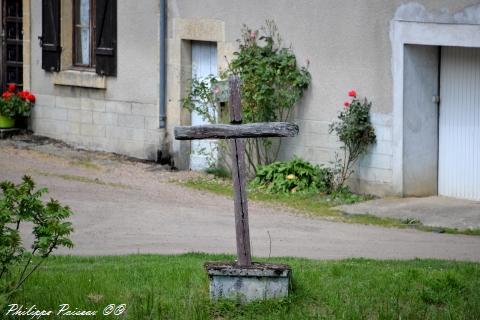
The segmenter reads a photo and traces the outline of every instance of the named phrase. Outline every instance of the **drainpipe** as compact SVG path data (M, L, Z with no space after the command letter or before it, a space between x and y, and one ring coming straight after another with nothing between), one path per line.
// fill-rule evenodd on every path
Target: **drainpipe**
M160 33L160 60L159 73L160 71L159 86L159 128L163 130L166 126L166 71L167 67L166 62L166 39L167 17L167 9L166 0L160 0Z
M166 59L167 53L166 49L167 15L167 0L160 0L159 27L160 44L159 57L159 129L166 129L166 82L167 66ZM174 165L172 159L164 140L165 135L162 142L163 147L157 150L157 163L164 165L170 165L173 169Z

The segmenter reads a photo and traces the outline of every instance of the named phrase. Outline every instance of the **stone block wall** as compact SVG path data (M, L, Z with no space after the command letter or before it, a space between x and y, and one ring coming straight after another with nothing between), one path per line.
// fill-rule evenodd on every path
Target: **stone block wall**
M163 140L163 130L159 130L158 106L154 104L94 99L83 97L76 98L48 95L37 95L37 102L32 115L31 127L34 132L39 135L43 135L62 140L74 146L87 149L119 153L138 158L154 160Z
M371 115L371 120L377 137L377 141L366 156L359 160L355 173L352 177L350 182L353 189L359 192L378 195L387 195L393 193L392 182L393 184L393 151L392 146L393 140L392 117L390 114L377 114L375 113Z
M371 113L371 120L376 132L377 142L371 149L366 156L359 160L355 172L350 179L349 183L354 190L358 192L381 195L392 194L392 189L391 185L393 180L392 119L391 114ZM282 147L281 158L286 159L290 159L292 155L297 155L313 163L319 164L328 165L335 160L335 152L340 152L341 145L335 135L328 133L330 121L303 120L299 120L300 133L298 137L284 139L284 144Z

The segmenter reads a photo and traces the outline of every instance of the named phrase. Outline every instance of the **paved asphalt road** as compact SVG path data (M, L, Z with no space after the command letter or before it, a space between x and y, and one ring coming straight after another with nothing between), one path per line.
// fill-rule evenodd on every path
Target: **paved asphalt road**
M172 179L185 179L189 173L173 173L160 170L156 165L119 160L109 155L72 151L53 145L34 146L32 150L16 147L10 142L0 141L0 180L9 179L18 181L24 173L31 174L40 185L50 188L50 196L70 205L74 212L73 221L75 232L72 237L76 247L72 250L60 250L61 254L86 255L109 255L143 253L162 253L209 252L214 253L235 252L233 202L228 198L188 189L168 181ZM480 261L480 237L459 235L449 235L333 222L316 218L308 218L258 204L250 204L250 220L253 255L268 256L270 249L269 232L271 237L271 256L292 256L319 259L333 259L358 257L389 259L435 258Z

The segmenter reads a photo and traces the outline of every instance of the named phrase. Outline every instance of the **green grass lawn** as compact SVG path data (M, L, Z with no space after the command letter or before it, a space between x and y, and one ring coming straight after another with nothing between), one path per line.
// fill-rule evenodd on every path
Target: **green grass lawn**
M342 204L368 200L372 198L367 196L357 195L348 196L347 198L333 199L329 196L320 194L271 194L255 190L249 190L248 196L249 200L258 201L275 206L279 206L291 209L306 215L322 217L341 222L400 228L414 228L422 231L455 234L460 234L480 236L480 229L473 229L461 230L450 228L429 227L416 220L409 219L403 220L399 219L374 216L370 214L345 214L333 208ZM211 179L201 177L180 182L181 185L198 190L207 191L217 194L231 197L233 192L231 181L217 178Z
M196 254L180 255L145 255L102 257L51 257L13 298L14 303L30 306L34 304L40 309L57 311L60 304L70 304L72 309L101 311L109 304L126 304L127 310L123 317L108 317L98 316L95 318L145 319L391 319L480 319L480 264L473 263L425 260L401 261L380 261L357 259L337 261L319 261L288 258L261 260L263 261L289 263L293 268L292 294L285 300L253 303L242 307L231 302L211 303L208 294L208 279L203 267L204 261L232 260L231 256ZM79 319L96 319L93 317L63 317ZM25 316L14 319L30 319Z

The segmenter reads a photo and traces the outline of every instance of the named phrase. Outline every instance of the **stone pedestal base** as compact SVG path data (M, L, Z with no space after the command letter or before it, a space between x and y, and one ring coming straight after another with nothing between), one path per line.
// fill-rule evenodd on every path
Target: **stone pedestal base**
M254 263L251 267L239 267L232 263L206 263L205 267L208 273L210 281L210 295L212 300L226 299L231 300L235 300L243 303L258 300L263 300L280 298L288 296L291 273L291 268L286 265Z

